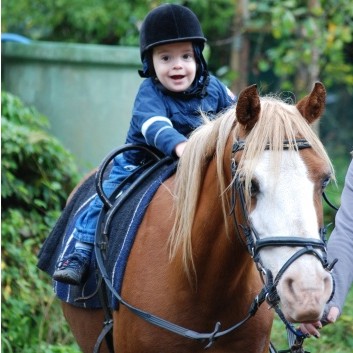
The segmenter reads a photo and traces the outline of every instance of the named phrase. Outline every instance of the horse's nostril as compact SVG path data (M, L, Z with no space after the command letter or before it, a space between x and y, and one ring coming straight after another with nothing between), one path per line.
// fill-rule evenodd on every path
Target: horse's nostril
M294 286L293 288L294 279L290 278L288 278L286 282L287 282L288 289L290 292L294 292Z
M292 300L297 301L300 299L300 295L298 295L298 291L300 287L300 285L299 281L296 281L295 277L289 276L283 279L283 289Z

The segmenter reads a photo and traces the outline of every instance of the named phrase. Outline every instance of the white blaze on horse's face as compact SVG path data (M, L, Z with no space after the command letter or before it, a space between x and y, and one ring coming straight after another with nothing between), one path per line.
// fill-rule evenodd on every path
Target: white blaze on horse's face
M283 237L288 236L320 239L318 217L314 202L314 183L310 179L308 169L298 153L284 151L278 171L279 175L275 177L270 158L270 152L266 151L255 170L254 177L258 181L259 191L256 198L256 204L250 215L250 219L254 228L259 234L260 238L279 236ZM326 301L328 300L332 290L332 281L331 276L323 267L320 261L314 255L303 255L292 263L282 276L277 287L278 293L281 299L281 307L287 319L293 322L304 322L310 318L321 318ZM279 247L266 247L259 252L264 266L272 272L274 278L285 263L299 248L281 246Z

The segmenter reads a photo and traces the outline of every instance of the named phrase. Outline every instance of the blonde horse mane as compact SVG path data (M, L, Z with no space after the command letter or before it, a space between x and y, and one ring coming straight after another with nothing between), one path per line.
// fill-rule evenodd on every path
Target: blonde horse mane
M183 265L190 279L191 271L195 273L191 236L191 232L204 176L209 162L212 158L216 158L217 172L220 194L220 200L226 224L227 214L227 201L225 197L225 192L230 185L226 185L223 169L225 148L230 137L234 143L240 134L241 125L236 120L234 107L220 113L213 121L202 115L204 124L193 132L189 139L187 146L180 160L176 176L175 203L175 222L169 240L171 259L181 250ZM329 165L333 174L333 168L329 158L321 142L315 133L294 105L290 105L275 97L262 97L260 117L255 125L246 138L245 148L237 170L244 180L245 190L249 190L253 173L258 162L265 148L269 144L273 157L273 169L275 174L283 151L283 140L288 139L290 143L289 150L296 150L295 138L304 138L311 144L313 151ZM229 168L231 163L229 154Z

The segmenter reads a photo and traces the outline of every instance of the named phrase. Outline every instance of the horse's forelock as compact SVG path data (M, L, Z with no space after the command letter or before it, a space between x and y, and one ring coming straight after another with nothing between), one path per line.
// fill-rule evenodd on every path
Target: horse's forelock
M251 180L256 166L267 144L270 144L270 150L277 152L272 154L272 164L273 180L276 180L276 174L278 171L278 167L283 154L283 140L295 141L296 138L302 138L307 140L318 157L324 160L330 167L333 174L333 168L329 158L322 144L317 135L312 128L301 115L297 108L293 105L286 103L275 97L261 97L261 111L259 120L246 138L245 148L241 158L237 172L241 174L246 186L246 190L250 190ZM290 149L293 150L296 148L296 144L291 142ZM238 125L235 130L239 129Z

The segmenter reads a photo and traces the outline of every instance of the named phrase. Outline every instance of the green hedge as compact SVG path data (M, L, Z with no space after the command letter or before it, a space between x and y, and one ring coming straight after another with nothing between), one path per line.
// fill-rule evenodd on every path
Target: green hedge
M1 340L3 352L39 353L62 352L62 348L51 343L60 342L60 346L72 343L72 336L67 334L68 329L60 310L59 302L55 299L49 277L36 268L37 254L41 245L61 212L69 193L77 182L79 177L72 155L53 137L47 132L48 120L33 108L27 107L16 97L3 91L1 95L2 111L2 138L1 142L2 168L1 191L2 206L1 223L2 242L1 246L2 256L2 333ZM71 352L69 347L65 352Z

